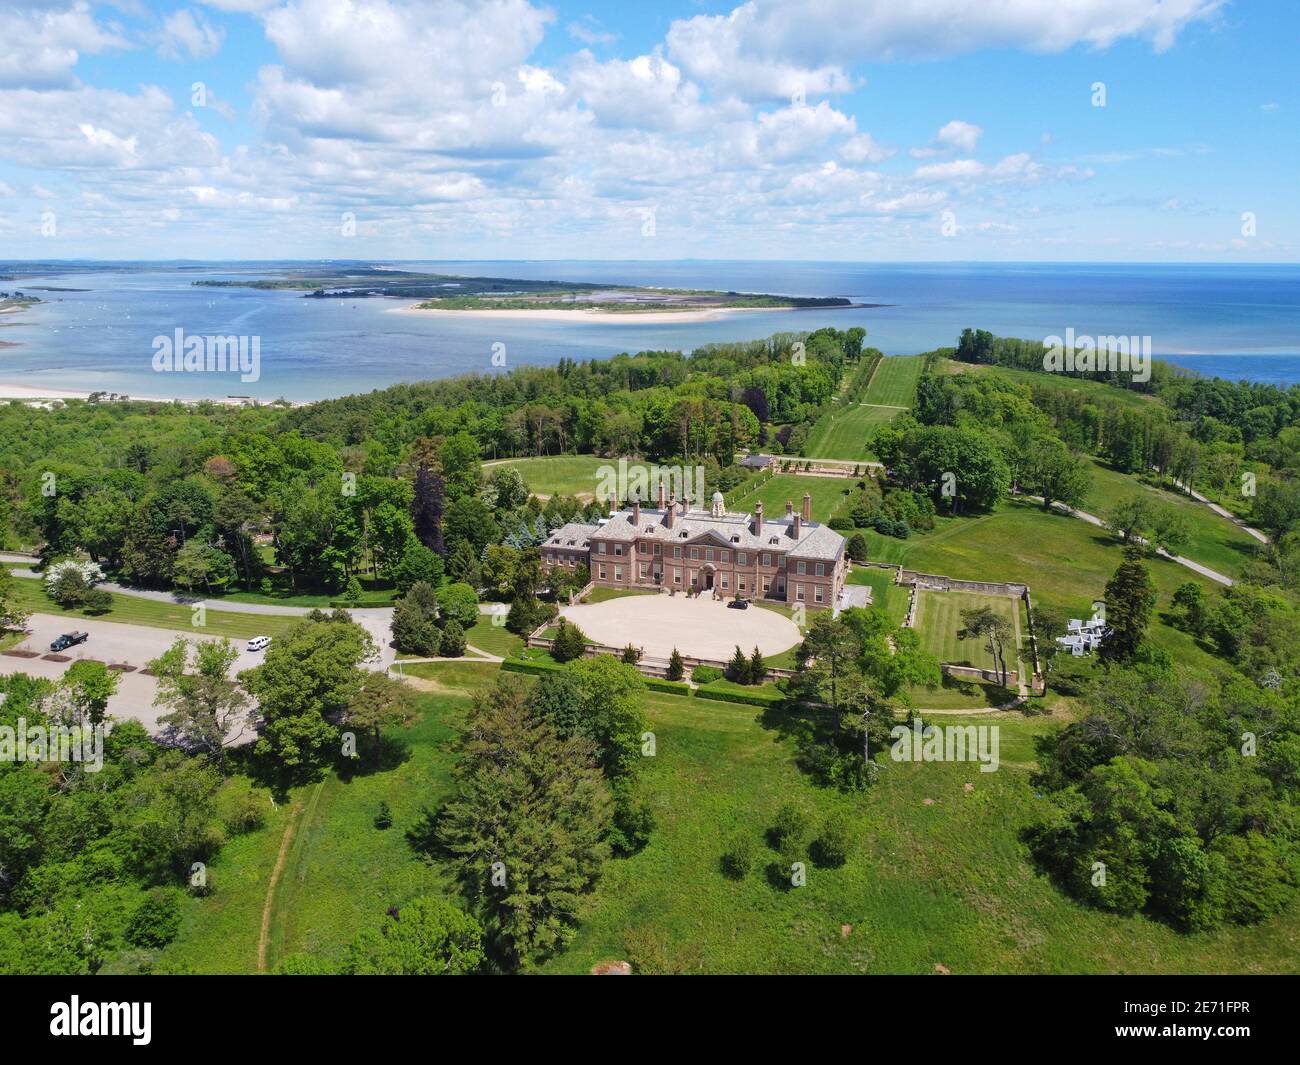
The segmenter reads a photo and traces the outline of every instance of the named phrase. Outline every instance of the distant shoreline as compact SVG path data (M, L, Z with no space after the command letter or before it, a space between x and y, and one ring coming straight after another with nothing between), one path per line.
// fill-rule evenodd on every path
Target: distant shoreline
M632 311L620 312L585 309L520 309L428 308L420 306L421 301L414 301L403 306L386 309L385 313L449 316L476 318L562 321L599 324L636 322L654 324L707 321L714 320L729 314L760 311L791 310L795 308L743 307L720 307L675 311Z

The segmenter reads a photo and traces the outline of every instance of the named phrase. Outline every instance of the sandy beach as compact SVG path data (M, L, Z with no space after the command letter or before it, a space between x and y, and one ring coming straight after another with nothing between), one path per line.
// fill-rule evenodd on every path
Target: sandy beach
M539 320L602 324L662 324L709 321L733 314L746 312L782 310L784 308L716 308L676 311L639 311L617 312L593 310L529 309L480 309L420 308L416 302L388 309L387 313L454 316L471 318Z
M0 400L19 400L32 402L75 399L86 400L93 394L88 390L78 390L24 385L0 381ZM247 401L232 397L194 398L169 397L128 393L127 397L131 402L179 403L190 406L208 402L219 405L234 406L243 406ZM290 406L302 406L311 401L290 401ZM112 395L112 390L95 390L102 395ZM269 405L269 401L263 401L261 405Z

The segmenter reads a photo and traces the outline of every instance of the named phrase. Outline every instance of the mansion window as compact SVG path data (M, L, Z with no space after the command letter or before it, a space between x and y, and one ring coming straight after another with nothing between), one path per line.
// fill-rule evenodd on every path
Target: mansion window
M659 543L655 543L653 549L653 554L657 557L661 556L661 546Z
M603 564L599 566L599 578L603 580L607 579L607 573L606 568Z
M614 552L616 556L620 556L623 554L622 545L617 543L614 547Z
M714 551L710 548L705 548L705 561L714 561Z
M679 546L674 546L673 553L673 557L676 559L680 559L682 556L682 548Z
M823 603L823 586L817 585L814 590L815 603Z
M614 580L617 582L622 581L622 566L615 566L615 573Z
M747 565L747 556L745 552L737 552L737 565Z
M725 573L721 577L721 587L725 589L728 588L728 577Z
M802 602L805 598L803 584L797 583L795 585L796 600Z
M746 581L744 576L738 576L738 590L742 592L746 590Z
M729 552L725 550L721 550L718 554L720 562L727 563L729 560Z
M700 557L700 553L699 549L694 547L690 549L690 558L697 561Z
M817 563L815 568L816 576L824 576L824 563Z
M762 566L767 567L771 565L771 560L770 553L764 552L762 556L761 562Z
M603 555L607 553L607 544L604 542L600 542L598 545L598 553Z
M679 586L682 582L682 572L681 568L675 567L673 570L673 583Z
M640 566L639 572L642 579L646 578L648 573L647 568L647 564L643 562Z
M803 576L806 572L806 563L801 560L798 563L798 573Z

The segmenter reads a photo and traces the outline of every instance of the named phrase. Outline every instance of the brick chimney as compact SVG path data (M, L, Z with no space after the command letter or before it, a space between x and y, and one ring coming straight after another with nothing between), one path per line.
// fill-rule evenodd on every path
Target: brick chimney
M755 503L754 514L754 536L761 536L763 529L763 505L761 500Z
M658 507L661 511L665 509L665 488L663 480L661 478L658 484L658 497L657 501Z
M798 540L801 534L801 515L795 514L793 518L792 534L794 539Z
M618 507L617 492L611 492L607 516L612 516L617 511Z
M806 492L803 497L802 512L803 521L812 522L811 503L811 498L810 493Z
M666 528L671 529L673 528L676 511L676 503L675 498L669 500L668 506L664 510L664 524Z
M792 518L793 514L793 505L792 501L786 500L786 518L788 519Z
M641 502L640 504L639 493L634 499L633 503L632 522L634 525L639 527L641 519Z

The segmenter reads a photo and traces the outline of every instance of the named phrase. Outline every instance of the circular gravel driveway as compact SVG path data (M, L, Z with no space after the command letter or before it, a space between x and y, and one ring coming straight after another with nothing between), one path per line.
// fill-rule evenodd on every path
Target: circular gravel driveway
M580 627L590 641L619 649L629 643L644 650L646 657L667 659L675 647L683 656L724 661L731 658L738 644L748 656L756 645L765 656L778 654L797 644L802 638L796 625L782 613L753 605L744 610L728 608L725 602L662 593L624 596L594 604L563 607L560 614Z

